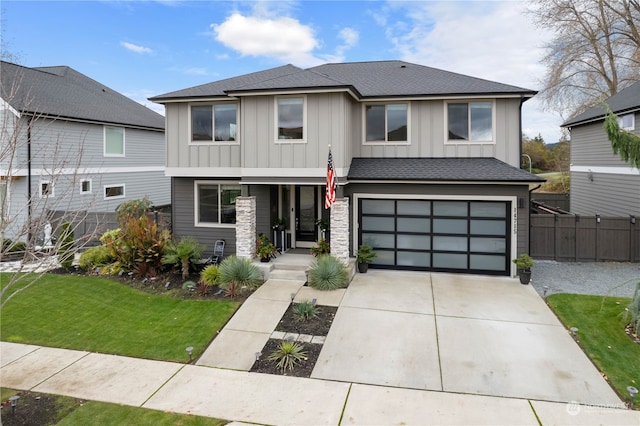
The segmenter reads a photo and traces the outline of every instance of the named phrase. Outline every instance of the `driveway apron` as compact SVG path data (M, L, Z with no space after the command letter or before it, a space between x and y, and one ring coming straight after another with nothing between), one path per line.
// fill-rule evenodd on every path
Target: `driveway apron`
M374 385L563 402L575 401L585 404L604 404L619 406L621 401L531 286L526 286L511 278L396 271L371 270L366 274L358 274L347 289L312 375L317 378Z

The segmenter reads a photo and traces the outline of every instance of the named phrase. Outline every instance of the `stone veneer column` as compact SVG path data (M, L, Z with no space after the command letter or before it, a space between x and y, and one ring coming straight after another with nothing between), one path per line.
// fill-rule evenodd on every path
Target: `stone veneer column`
M236 197L236 257L252 259L254 257L256 248L256 196L251 196L247 197Z
M331 208L330 217L331 241L331 254L340 260L343 264L348 265L349 259L349 202L348 198L340 198L342 199L337 199Z

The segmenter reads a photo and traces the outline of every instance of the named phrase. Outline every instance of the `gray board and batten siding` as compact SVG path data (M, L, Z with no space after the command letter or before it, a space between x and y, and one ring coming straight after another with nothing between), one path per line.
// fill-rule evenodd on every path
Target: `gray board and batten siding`
M441 100L410 100L409 128L409 142L387 143L363 143L363 103L356 102L344 93L306 94L307 105L306 136L305 142L275 141L275 97L266 95L240 98L239 142L228 142L190 143L189 103L167 103L167 166L170 173L177 177L183 173L171 169L193 169L188 175L215 176L225 168L264 169L326 168L327 148L331 144L335 169L347 169L353 157L452 157L493 157L515 166L520 165L519 148L511 141L519 139L518 99L495 99L495 142L486 143L462 141L446 142L445 121L445 102Z

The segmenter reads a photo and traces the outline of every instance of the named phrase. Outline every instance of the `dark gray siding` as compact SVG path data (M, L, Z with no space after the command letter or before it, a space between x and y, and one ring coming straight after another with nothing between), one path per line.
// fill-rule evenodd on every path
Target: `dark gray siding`
M575 127L571 129L571 166L623 167L628 168L628 164L621 160L618 156L613 154L611 143L607 137L603 127L603 121L598 122ZM638 123L640 116L636 115L636 127L638 127Z
M249 196L256 196L256 231L258 235L265 233L271 240L272 236L271 222L272 224L271 209L272 203L270 190L270 186L266 185L250 185L249 190ZM277 199L272 202L277 203Z
M615 216L640 215L640 175L630 175L593 173L593 182L588 178L589 174L581 172L571 172L571 213L583 215L592 215L599 214L603 216Z
M232 255L236 253L236 242L235 227L225 228L196 227L194 217L195 212L194 195L194 178L172 178L172 213L173 235L176 239L189 236L195 237L200 243L206 246L205 256L212 254L215 241L219 239L224 239L226 243L225 250L225 256Z

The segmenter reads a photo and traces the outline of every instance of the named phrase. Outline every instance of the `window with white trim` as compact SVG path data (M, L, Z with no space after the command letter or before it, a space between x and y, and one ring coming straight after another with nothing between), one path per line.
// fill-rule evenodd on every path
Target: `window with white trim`
M448 141L493 142L494 138L493 133L493 101L475 101L473 102L448 102L446 105Z
M276 140L283 142L304 141L306 137L305 129L306 127L306 114L305 97L277 97L275 101L276 103Z
M40 181L39 192L39 196L42 198L46 198L55 196L53 182L49 181Z
M116 127L104 126L104 156L125 157L125 129L121 127Z
M125 185L123 184L121 185L105 186L104 189L104 198L106 199L123 198L125 197Z
M365 142L408 142L408 104L404 103L380 104L365 105Z
M627 114L619 116L618 116L617 120L619 125L621 129L631 131L635 130L635 114L631 113L632 114Z
M217 104L199 105L191 105L191 140L193 143L214 142L238 142L238 137L237 133L238 125L238 103L215 103Z
M80 190L81 194L90 194L92 191L92 181L89 179L83 179L80 184Z
M195 181L195 226L202 226L234 225L236 222L236 198L241 195L241 187L239 184L223 183L219 183L208 181Z

